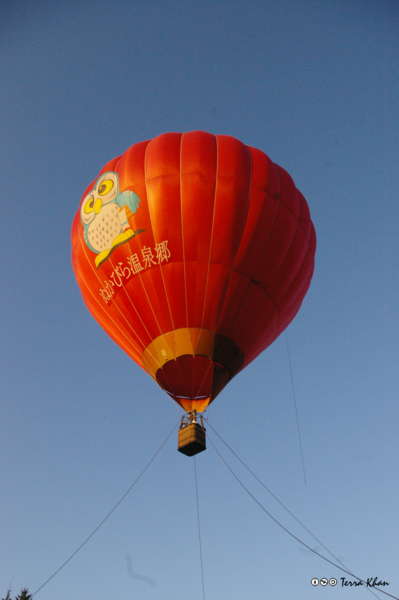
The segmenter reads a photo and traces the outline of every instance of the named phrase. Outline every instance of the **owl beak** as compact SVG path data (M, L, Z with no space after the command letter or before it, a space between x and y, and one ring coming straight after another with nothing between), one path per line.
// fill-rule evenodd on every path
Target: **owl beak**
M99 198L96 199L94 206L94 210L95 214L97 214L99 213L101 209L103 204L101 199Z

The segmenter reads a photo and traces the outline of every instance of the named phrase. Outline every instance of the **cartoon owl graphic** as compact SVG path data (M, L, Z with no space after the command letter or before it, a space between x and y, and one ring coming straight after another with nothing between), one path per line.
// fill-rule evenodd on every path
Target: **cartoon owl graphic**
M81 206L80 215L84 230L84 239L88 247L98 255L95 260L97 269L108 258L114 249L145 230L132 231L128 219L138 210L140 199L134 192L130 191L119 192L119 181L117 173L111 171L102 175L97 181L93 189L85 198Z

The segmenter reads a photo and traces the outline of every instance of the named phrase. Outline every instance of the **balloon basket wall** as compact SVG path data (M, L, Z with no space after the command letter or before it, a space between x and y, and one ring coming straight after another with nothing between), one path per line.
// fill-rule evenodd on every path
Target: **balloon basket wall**
M178 451L188 456L193 456L205 450L206 448L206 438L205 429L201 420L201 425L195 421L195 414L191 417L189 413L188 418L193 419L188 424L185 420L186 417L183 417L178 433Z

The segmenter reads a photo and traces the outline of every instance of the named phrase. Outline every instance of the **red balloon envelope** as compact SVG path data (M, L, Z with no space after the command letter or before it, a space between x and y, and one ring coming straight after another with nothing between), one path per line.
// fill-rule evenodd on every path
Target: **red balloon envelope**
M233 377L253 360L277 338L298 312L313 275L316 238L306 201L286 171L274 163L261 151L245 145L233 137L196 131L187 133L168 133L134 145L121 156L109 162L86 190L72 226L72 258L75 275L88 309L113 340L185 410L203 411Z

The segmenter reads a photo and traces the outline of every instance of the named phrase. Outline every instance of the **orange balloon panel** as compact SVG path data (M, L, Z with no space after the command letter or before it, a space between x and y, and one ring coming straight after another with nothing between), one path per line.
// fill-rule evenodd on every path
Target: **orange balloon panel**
M286 171L273 163L262 151L246 146L233 137L196 132L163 134L152 140L135 144L121 156L109 162L86 190L72 226L72 259L74 271L86 305L94 317L111 337L134 361L151 375L168 394L186 410L203 411L232 378L275 340L296 315L310 284L314 268L316 237L306 201Z

